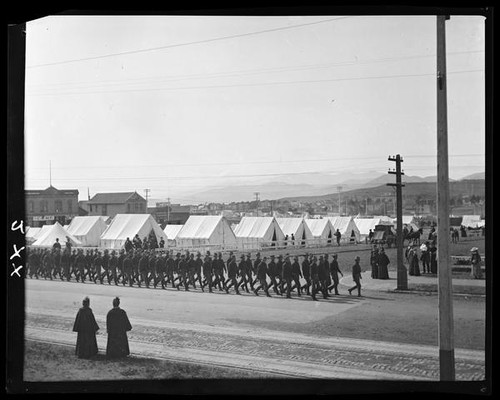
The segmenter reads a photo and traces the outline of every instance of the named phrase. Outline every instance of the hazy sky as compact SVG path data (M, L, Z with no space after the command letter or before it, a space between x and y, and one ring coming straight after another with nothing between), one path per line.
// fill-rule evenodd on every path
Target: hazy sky
M436 175L436 16L322 16L265 17L231 16L51 16L27 23L26 64L26 189L43 189L49 185L49 160L52 165L52 184L59 189L79 189L81 200L98 192L151 190L150 198L171 198L172 202L189 203L189 195L213 185L220 186L251 182L280 181L280 175L299 178L303 172L385 172L394 166L386 157L398 153L404 157L403 167L407 175ZM447 46L450 177L455 179L484 169L485 130L484 51L484 19L480 17L453 16L446 23Z

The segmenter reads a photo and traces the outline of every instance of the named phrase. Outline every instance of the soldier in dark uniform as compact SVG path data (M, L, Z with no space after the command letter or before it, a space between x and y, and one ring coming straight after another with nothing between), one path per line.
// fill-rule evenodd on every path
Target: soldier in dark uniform
M61 250L61 245L58 238L57 237L55 242L56 243L54 243L52 248L55 250Z
M164 248L165 242L162 236L159 243L159 248Z
M70 257L70 276L73 275L74 275L76 279L77 274L77 270L76 263L77 252L74 248Z
M215 266L215 270L216 282L218 286L220 291L221 291L225 290L225 272L226 267L224 262L222 258L222 254L223 253L219 252L216 260L214 259Z
M261 263L260 252L257 252L256 254L256 258L253 263L252 270L252 271L255 276L255 278L252 283L252 286L256 286L255 285L259 280L257 273L258 268Z
M310 289L312 300L317 301L316 295L319 290L319 270L317 262L317 257L313 255L313 260L311 264L310 263L311 281L311 289Z
M285 257L285 262L283 263L282 272L282 281L283 285L282 287L284 290L284 285L286 285L286 297L291 298L292 275L292 265L290 261L290 259L288 253Z
M238 264L238 275L240 276L240 280L237 285L237 286L238 291L240 287L243 287L247 293L249 293L247 277L247 265L244 254L241 254L240 258L240 262Z
M326 277L325 281L324 290L326 293L329 298L328 289L332 283L330 272L329 254L325 253L324 256L324 266Z
M141 283L144 283L149 289L149 281L148 276L149 270L149 256L147 251L142 251L141 257L140 257L138 265L139 265L139 273L138 286L141 287Z
M225 287L226 293L229 293L229 289L233 286L234 286L236 294L240 294L238 287L237 277L238 273L238 267L236 262L236 258L233 253L231 257L231 259L228 264L228 278L226 282L225 283Z
M340 274L343 278L343 273L340 271L338 262L337 260L338 256L337 254L333 254L333 258L331 263L330 264L330 274L332 278L333 283L332 284L328 289L331 293L332 288L334 291L335 295L339 295L338 288L339 282L339 278L338 274Z
M101 284L103 283L102 274L102 260L101 253L97 250L94 259L94 270L95 268L94 277L94 283L97 283L98 278Z
M85 265L86 269L84 277L87 278L87 276L89 280L93 280L93 275L92 271L93 267L93 251L91 250L86 250L85 255L85 261L86 261Z
M258 296L258 290L263 289L266 294L267 297L271 297L268 290L267 277L267 257L264 257L260 263L257 268L257 278L259 281L259 285L253 290L256 295Z
M177 276L177 267L178 263L174 257L173 258L173 253L169 253L167 257L166 264L167 262L167 282L169 282L174 289L175 285L175 280L177 279L176 274ZM177 253L178 257L180 257L179 253L178 255Z
M126 258L127 254L132 254L132 252L126 253L124 249L121 249L117 258L117 278L120 283L120 278L122 283L124 287L127 283L127 277L124 266L124 259Z
M157 286L158 280L157 276L158 276L156 268L156 265L158 257L158 253L157 253L153 250L151 250L149 255L148 262L147 286L152 283L155 289Z
M140 261L143 255L142 251L139 247L138 249L134 250L132 258L132 272L131 279L129 279L129 284L132 285L136 282L140 288L141 282L140 265Z
M125 256L123 260L123 283L124 287L127 283L131 288L133 286L134 280L134 272L135 266L134 268L135 261L133 252L128 252Z
M71 278L71 265L70 263L71 251L66 248L65 249L61 257L61 262L63 271L63 275L65 279L69 282Z
M302 286L301 290L306 290L307 295L310 295L311 279L309 255L310 254L306 253L303 258L302 264L302 268L303 278L305 279L306 283Z
M276 272L277 282L280 289L280 293L284 294L285 290L284 288L283 271L283 264L284 264L282 255L278 255L278 260L276 264Z
M105 277L109 285L110 282L109 265L109 258L110 258L108 249L103 250L102 261L102 274L100 278L101 282L101 284L104 280Z
M126 252L128 253L134 250L134 245L130 240L128 237L127 238L124 245L125 249Z
M62 281L64 279L63 275L61 271L61 252L60 247L58 248L54 248L53 253L53 277L56 278L58 274L60 276L59 277Z
M189 286L189 279L188 275L189 271L188 260L187 260L185 255L181 255L181 258L179 264L179 282L176 289L180 290L180 286L183 285L185 290L185 291L189 291L188 284Z
M329 297L327 291L327 277L329 274L329 269L328 262L322 257L324 256L320 256L320 259L318 265L318 277L319 283L318 287L319 291L321 291L323 295L323 299Z
M155 268L156 268L157 276L157 280L155 283L155 288L158 283L161 283L162 289L166 289L167 279L168 279L167 270L167 260L168 254L166 254L162 252L160 256L157 258Z
M300 297L301 295L301 287L300 278L302 278L302 274L299 262L298 261L298 256L294 256L294 261L292 264L292 280L294 284L293 285L291 289L292 290L297 289L298 296Z
M196 288L195 276L196 274L196 262L194 258L194 254L192 253L191 253L188 260L188 284L192 285L195 290Z
M117 259L115 250L112 250L108 262L108 284L111 284L112 280L117 286L118 284L117 274L118 262L118 257Z
M279 279L277 273L277 266L275 262L275 256L271 254L270 259L271 259L269 263L268 264L268 274L270 278L271 282L271 286L272 286L274 291L277 295L281 295L282 293L279 288L278 284L277 279Z
M34 274L35 276L38 280L38 272L39 258L36 249L32 249L28 247L26 250L26 252L28 263L29 277L32 278Z
M246 276L247 281L250 285L251 290L253 291L254 289L254 284L253 273L254 275L253 263L251 259L251 254L247 252L246 261L247 266L246 264L247 278Z
M79 249L75 261L76 267L78 272L76 278L77 282L80 281L83 283L85 282L86 271L87 267L87 263L88 261L86 255L83 254L83 250Z
M65 249L66 250L68 250L71 255L72 246L71 242L68 236L66 236Z
M205 257L203 261L203 273L205 281L205 286L208 286L210 294L211 293L213 292L213 262L209 251L207 251ZM215 252L214 256L214 258L216 254Z
M195 265L195 276L194 281L199 283L200 288L204 291L204 287L202 273L202 269L203 261L201 258L201 254L199 251L194 261Z
M355 289L359 290L358 291L358 297L361 297L361 285L360 281L362 277L361 276L361 268L359 263L360 259L359 255L355 259L355 263L352 268L352 274L355 285L349 289L348 288L349 295Z

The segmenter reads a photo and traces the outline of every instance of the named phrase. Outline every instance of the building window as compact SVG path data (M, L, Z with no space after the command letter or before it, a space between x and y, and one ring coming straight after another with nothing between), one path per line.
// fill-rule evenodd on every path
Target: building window
M139 203L134 203L134 207L136 212L139 211Z
M90 203L89 207L91 207L89 209L91 213L92 211L92 206Z
M28 205L29 212L34 212L34 201L29 201L29 207Z
M106 216L107 214L107 205L102 205L102 211L101 215Z
M62 208L62 201L60 200L55 200L55 212L58 213L63 211Z
M45 213L43 212L48 212L48 202L45 200L41 200L40 203L40 212Z
M72 201L73 200L67 200L68 213L72 213L73 212Z

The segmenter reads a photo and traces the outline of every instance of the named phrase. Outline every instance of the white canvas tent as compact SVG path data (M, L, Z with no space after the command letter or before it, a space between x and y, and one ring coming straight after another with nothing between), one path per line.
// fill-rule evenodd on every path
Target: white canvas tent
M240 222L236 227L234 231L237 241L239 250L243 251L248 250L260 249L262 247L280 246L283 242L285 236L279 225L274 217L243 217Z
M175 246L176 244L176 239L177 235L181 229L182 229L183 225L171 224L170 225L166 225L163 231L168 239L167 241L167 245L170 246Z
M101 216L76 216L72 221L66 230L76 238L81 241L83 246L91 246L95 247L99 246L100 242L100 238L103 232L107 229L108 225L104 221Z
M288 241L287 246L304 246L308 243L310 243L313 238L312 232L306 224L303 218L275 218L278 224L285 235L288 235ZM293 234L294 239L292 242L292 235Z
M359 217L360 218L354 218L353 220L357 227L359 231L360 235L360 240L364 242L367 238L370 230L375 231L375 225L392 225L392 221L390 222L386 219L378 217L363 218Z
M414 216L410 215L403 215L402 219L402 223L403 227L405 227L409 230L413 229L413 231L418 231L419 227L416 220ZM397 218L393 218L393 224L395 228L397 225Z
M200 251L232 249L236 249L236 238L225 217L221 216L190 216L175 237L175 245L178 248L193 249Z
M30 227L28 226L26 230L25 237L26 243L29 244L33 243L36 239L36 235L41 231L41 228L39 227Z
M485 225L485 220L481 219L480 215L464 215L462 219L462 221L461 225L465 226L467 228L479 228Z
M350 241L353 231L354 233L355 242L359 242L361 238L360 237L360 232L355 222L354 221L353 217L349 216L335 216L333 217L328 217L333 227L335 233L338 229L341 234L341 241Z
M309 219L304 220L306 224L309 228L312 233L314 240L311 242L316 245L328 245L333 243L334 237L333 235L334 231L333 226L328 218L313 218Z
M79 240L72 235L59 224L57 221L54 225L48 225L44 232L40 231L41 234L37 237L36 241L33 242L32 246L39 247L52 247L58 238L60 244L63 249L68 238L73 246L81 246L82 244Z
M117 214L108 227L103 233L100 238L100 246L110 249L122 249L128 236L131 241L137 233L142 241L143 237L148 237L152 232L155 236L158 243L162 237L166 239L165 234L158 224L150 214Z

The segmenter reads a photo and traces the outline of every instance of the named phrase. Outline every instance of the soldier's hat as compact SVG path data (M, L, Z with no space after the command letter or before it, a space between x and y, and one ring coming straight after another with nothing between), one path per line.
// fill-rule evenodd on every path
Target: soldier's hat
M199 252L197 252L197 257L200 257L201 255L201 253Z
M247 257L251 257L251 253L247 253Z
M240 254L242 255L239 257L243 259L245 256L244 254Z
M338 254L334 253L332 256L335 258L339 257L338 256Z
M181 255L182 254L178 252L176 255L176 257L180 257Z
M270 258L274 259L275 257L275 255L270 255Z
M284 257L281 255L282 254L278 255L278 259L282 259Z
M359 255L358 257L357 255L355 258L355 261L359 261L360 259Z
M260 252L258 252L257 251L256 256L260 256Z
M206 254L208 257L210 255L210 251L207 251Z

